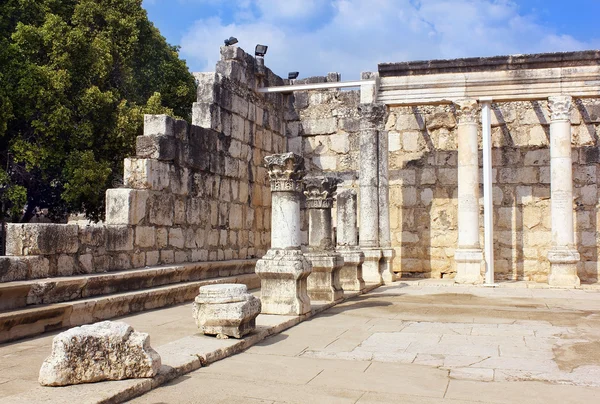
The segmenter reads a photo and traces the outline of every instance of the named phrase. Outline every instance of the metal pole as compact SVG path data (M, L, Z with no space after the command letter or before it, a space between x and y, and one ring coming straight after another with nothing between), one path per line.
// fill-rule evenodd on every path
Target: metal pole
M336 82L332 82L308 84L298 84L282 86L264 87L256 89L260 93L290 93L294 91L312 90L321 89L333 89L337 88L360 87L366 85L375 85L377 80L360 80L358 81Z
M485 263L485 284L489 286L494 286L494 262L493 239L493 210L492 173L491 150L491 98L480 98L480 102L482 106L482 127L483 149L483 176L484 198L484 241Z

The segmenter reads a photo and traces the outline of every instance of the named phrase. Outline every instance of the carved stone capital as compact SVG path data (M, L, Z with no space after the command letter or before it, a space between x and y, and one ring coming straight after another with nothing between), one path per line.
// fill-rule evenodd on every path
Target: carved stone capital
M307 177L305 180L305 189L304 194L306 197L306 208L333 208L333 197L337 189L337 185L342 181L339 178L327 176L318 176L316 177Z
M558 96L552 96L548 97L548 108L551 115L551 121L570 120L570 112L572 104L572 97L567 95L560 95Z
M383 129L384 127L388 112L388 108L385 104L373 103L361 103L358 107L360 118L360 129L363 130L379 129Z
M272 191L289 191L298 192L302 191L302 179L305 174L304 158L294 153L289 152L287 153L267 156L264 158L268 171Z
M462 99L454 102L456 109L458 121L459 124L472 123L479 123L479 105L475 99Z

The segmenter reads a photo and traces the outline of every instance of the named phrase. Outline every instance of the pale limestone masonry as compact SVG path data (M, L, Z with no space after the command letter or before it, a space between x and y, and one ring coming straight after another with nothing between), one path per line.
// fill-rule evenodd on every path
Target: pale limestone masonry
M261 301L247 291L246 285L236 284L219 284L199 287L199 294L195 299L193 306L193 317L202 333L216 336L221 339L230 337L240 338L254 330L256 325L256 318L261 311Z
M306 206L309 218L309 240L308 251L305 255L312 265L312 272L308 278L308 293L311 300L315 300L331 302L337 301L343 298L343 292L340 279L340 271L344 262L342 256L335 251L332 235L332 217L333 197L340 181L337 177L317 176L305 178L305 186Z
M257 86L254 59L236 47L223 47L216 73L198 73L198 102L193 105L193 125L167 116L145 116L144 134L137 139L135 156L124 161L124 188L108 189L106 196L106 225L9 224L7 232L7 257L0 258L0 282L131 269L157 265L204 261L223 261L261 257L270 246L270 192L263 160L267 154L283 152L285 148L283 113L284 97L280 95L261 96L255 92ZM283 81L266 68L260 85L282 85Z
M340 280L343 291L360 291L365 288L365 284L362 274L362 265L364 261L364 255L358 247L357 208L357 195L354 190L351 189L338 193L336 200L338 205L337 214L337 250L344 260L344 265L340 271Z
M300 200L305 172L304 159L300 156L290 152L265 157L272 193L272 220L271 247L263 257L256 263L256 272L261 280L261 293L262 313L268 314L291 315L302 315L311 311L310 299L307 293L307 279L311 272L311 264L303 254L301 249L300 220Z
M75 327L54 337L52 347L52 353L42 364L39 375L39 383L45 386L62 386L85 383L90 383L108 380L120 380L134 378L151 378L156 376L161 366L161 357L150 345L150 338L148 334L134 331L132 327L125 323L105 321L94 324Z

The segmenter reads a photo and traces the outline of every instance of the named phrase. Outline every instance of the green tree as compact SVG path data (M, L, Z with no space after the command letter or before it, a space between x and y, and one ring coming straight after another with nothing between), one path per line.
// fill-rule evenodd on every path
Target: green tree
M104 191L121 178L123 158L134 153L136 136L141 135L144 113L166 113L187 118L196 94L194 80L183 60L179 59L177 47L169 45L149 20L140 0L4 0L0 5L0 168L0 198L5 214L15 218L25 206L26 211L21 220L29 220L35 207L48 208L54 217L59 218L70 212L82 212L92 219L100 219L104 210Z

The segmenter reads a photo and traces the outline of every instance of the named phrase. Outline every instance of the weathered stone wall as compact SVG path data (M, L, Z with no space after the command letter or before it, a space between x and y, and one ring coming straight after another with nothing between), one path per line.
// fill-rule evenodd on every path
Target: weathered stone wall
M336 174L343 182L337 186L340 192L344 189L358 187L359 162L359 123L358 106L360 99L360 94L358 90L350 91L333 90L323 90L298 91L288 98L285 111L286 125L286 133L288 150L304 157L307 171L310 175L327 174ZM318 76L295 81L294 84L309 84L333 82L341 81L338 73L331 73L326 76ZM303 199L301 217L303 245L308 245L308 216L305 209ZM334 207L333 215L334 225L336 216Z
M0 258L0 281L6 281L109 271L176 263L254 258L262 256L270 246L270 189L263 159L266 155L285 152L283 113L284 95L260 95L255 91L258 86L283 85L283 80L264 67L256 65L255 59L236 47L224 47L215 73L198 73L198 102L194 103L192 124L162 115L145 117L144 135L137 138L136 156L125 160L124 188L107 190L106 224L94 226L43 224L10 224L7 233L7 257Z
M448 106L393 107L388 120L390 159L390 208L393 245L397 252L394 269L408 276L441 277L454 275L455 269L453 258L457 242L457 130L454 107ZM549 118L546 101L500 103L492 105L494 237L495 271L498 279L521 279L545 282L549 271L549 263L546 256L551 244ZM600 121L600 99L576 100L571 116L572 130L574 189L574 211L576 227L576 246L582 257L578 275L585 281L594 282L598 280L597 206L598 200L597 177L599 159L598 132ZM480 232L483 244L483 227Z

